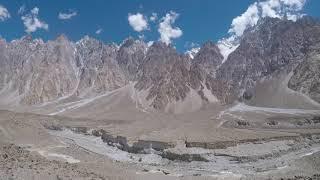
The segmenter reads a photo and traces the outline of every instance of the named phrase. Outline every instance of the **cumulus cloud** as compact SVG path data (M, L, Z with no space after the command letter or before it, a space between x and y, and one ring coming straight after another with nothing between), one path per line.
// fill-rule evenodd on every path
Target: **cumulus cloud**
M231 26L232 28L228 31L231 33L233 33L238 36L241 36L242 34L248 26L253 26L257 23L259 19L259 14L258 16L259 11L257 5L257 3L253 3L255 4L250 5L246 12L239 16L234 19L233 20Z
M129 14L128 16L128 20L130 25L135 31L140 32L144 30L147 30L148 28L148 24L147 19L140 13L136 13L138 14Z
M62 20L68 20L77 15L77 12L75 11L70 11L66 13L59 12L58 18Z
M161 41L167 44L170 44L172 40L173 39L181 37L183 33L181 29L178 27L173 27L173 25L178 17L180 15L175 12L171 11L172 12L165 14L167 15L162 18L161 17L161 21L159 25L158 31L160 34L160 41Z
M138 37L139 39L143 40L147 39L146 38L144 34L140 34Z
M19 8L18 13L20 15L24 14L26 10L26 7L27 6L23 5Z
M185 41L184 48L188 49L198 47L199 47L201 46L197 43L187 41L186 43Z
M246 29L246 28L251 27L257 24L258 20L265 17L280 18L282 18L286 17L287 19L295 21L296 20L304 14L300 13L303 8L305 4L306 0L265 0L267 1L262 1L256 2L250 5L246 11L241 15L233 19L229 32L237 36L241 36Z
M102 30L104 29L101 28L97 29L95 33L98 34L100 34L104 31Z
M9 12L4 6L0 5L0 21L4 21L10 18L11 17Z
M267 17L278 18L282 19L286 18L289 20L295 21L304 15L301 12L307 0L265 0L257 2L251 4L245 12L239 16L233 19L231 26L228 32L231 35L227 38L223 39L218 42L218 46L221 52L224 57L224 61L228 58L229 54L233 52L238 46L238 39L242 36L244 32L247 28L255 26L260 19Z
M30 33L37 31L39 29L41 29L48 30L49 26L46 22L42 21L38 18L39 10L39 8L38 7L34 7L29 13L21 17L22 20L26 29L25 28L25 32Z
M151 22L155 22L158 18L158 17L157 13L152 13L152 14L149 19L150 19Z

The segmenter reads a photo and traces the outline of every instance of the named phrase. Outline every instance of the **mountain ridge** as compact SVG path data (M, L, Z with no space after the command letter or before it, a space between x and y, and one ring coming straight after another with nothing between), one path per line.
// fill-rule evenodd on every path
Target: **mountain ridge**
M289 81L289 88L302 93L320 103L318 96L320 92L316 87L320 78L314 78L311 83L301 83L301 79L310 76L306 71L307 67L300 64L304 62L318 64L317 58L320 47L320 22L310 17L303 17L295 22L273 18L266 18L260 21L256 27L246 30L239 42L239 46L225 59L218 44L209 41L203 45L193 58L188 55L177 52L172 45L159 42L155 42L150 46L142 40L136 40L132 38L125 39L120 46L113 43L106 44L96 39L87 36L76 42L69 41L65 35L58 36L56 40L44 42L40 39L33 39L29 35L10 42L1 39L0 48L1 55L0 60L0 95L2 99L2 104L29 105L36 105L67 97L78 99L97 96L135 82L134 89L147 92L142 98L149 102L145 107L168 112L175 112L177 102L181 103L188 98L197 98L197 110L211 103L228 104L237 101L249 101L253 94L256 84L266 78L274 78L274 74L281 72L288 74L294 70L293 80Z

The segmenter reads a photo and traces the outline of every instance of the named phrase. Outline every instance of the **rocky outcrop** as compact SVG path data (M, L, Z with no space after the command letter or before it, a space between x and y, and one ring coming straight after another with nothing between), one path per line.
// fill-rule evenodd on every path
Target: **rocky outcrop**
M208 160L203 157L199 154L180 154L169 151L167 150L175 147L175 144L166 142L156 141L139 140L131 145L129 145L126 137L122 136L114 136L102 129L99 130L93 130L91 133L92 135L97 137L101 137L102 141L106 143L110 146L116 147L121 150L131 153L140 154L148 154L152 153L149 151L156 151L157 154L164 158L174 161L182 161L186 162L199 161L209 162ZM87 128L83 127L74 127L70 129L76 133L88 134L87 133Z
M301 63L294 71L293 75L290 80L288 86L290 88L294 90L302 93L308 96L318 103L320 103L320 52L316 52L318 53L311 53L304 62Z
M139 70L139 67L144 59L147 51L147 44L140 40L135 40L132 38L127 38L120 47L116 58L119 65L122 69L128 80L133 81L137 80L137 74Z
M258 25L245 31L244 35L239 40L239 47L225 59L216 44L209 42L204 44L191 58L187 55L178 53L172 46L159 42L154 43L149 47L144 41L128 38L119 47L114 44L106 44L87 36L75 43L70 41L63 35L52 41L44 42L39 39L32 39L30 35L11 42L0 40L0 90L1 104L20 104L33 105L73 97L69 99L92 98L125 86L131 82L135 83L135 90L144 92L139 98L143 104L157 110L164 111L182 112L191 104L196 110L208 103L231 103L240 99L250 100L254 95L256 84L264 79L277 78L276 74L290 74L293 70L293 75L288 85L292 90L301 92L320 103L319 88L319 76L320 22L309 17L304 17L295 22L273 18L265 18L259 21Z
M195 56L192 62L192 66L190 70L199 68L200 70L198 73L203 77L200 79L205 80L205 76L215 77L216 70L218 69L222 62L223 58L222 54L221 54L219 49L216 44L215 44L212 42L207 42L202 46L200 50Z
M206 88L213 92L210 92L214 94L215 85L211 83L214 78L215 80L216 72L216 71L222 63L223 57L220 52L218 48L215 44L211 42L208 42L203 45L200 50L195 56L192 62L192 64L190 68L190 84L193 89L197 90L198 94L200 95L202 99L208 102L209 101L204 92L204 88Z
M57 160L50 160L44 157L37 153L30 151L30 148L23 147L12 144L3 144L3 142L0 146L0 169L1 179L39 179L53 179L57 180L68 179L71 177L74 179L106 179L109 177L103 177L100 172L87 168L84 168L80 165L66 162L62 162Z
M129 145L126 137L120 136L114 136L103 130L95 130L91 133L95 136L101 136L101 139L106 143L111 146L114 146L122 150L132 153L147 153L146 151L150 150L148 149L153 149L157 151L163 151L166 149L175 147L174 146L174 144L164 142L156 141L151 141L139 140L131 145ZM96 133L99 132L99 134Z
M33 40L30 35L9 43L5 42L1 43L1 77L1 84L0 88L7 90L7 93L15 93L18 103L25 104L39 104L55 100L62 97L71 96L77 96L94 95L122 87L128 83L116 60L117 50L116 46L112 45L106 45L94 39L87 37L76 43L69 41L65 36L61 35L56 40L45 42L37 39Z
M172 152L166 151L162 154L161 155L162 157L168 159L172 161L176 161L189 162L196 161L209 162L209 160L208 160L200 155L201 154L177 154Z
M86 36L85 38L76 43L76 60L78 72L78 86L76 91L78 95L88 92L99 94L116 89L122 87L127 84L127 80L124 73L120 68L118 64L116 59L117 55L117 48L114 44L108 45L94 39L90 38Z
M218 93L216 93L219 99L223 101L231 102L242 96L243 93L255 87L256 82L266 77L272 77L273 74L280 71L289 73L291 71L299 64L303 62L306 58L307 53L313 45L319 41L319 22L308 17L305 17L295 22L287 20L282 20L274 18L266 18L261 20L257 26L252 29L247 30L242 39L238 48L234 52L230 54L227 60L217 71L215 82L219 84L224 84L224 88L218 89Z
M138 81L135 87L139 90L148 90L149 95L145 98L152 101L151 106L156 109L164 109L168 103L175 101L183 100L187 94L190 90L188 86L189 76L189 72L187 68L187 62L186 57L178 54L175 49L170 46L166 45L165 43L157 42L150 47L142 64L138 76Z
M6 48L2 49L2 51L4 58L0 60L6 65L1 67L3 77L5 77L3 87L7 88L9 92L15 92L21 102L28 104L36 104L46 102L67 95L76 87L76 83L74 80L76 77L73 60L74 59L73 46L63 35L56 40L45 43L41 40L32 40L30 36L23 37L25 38L5 44Z

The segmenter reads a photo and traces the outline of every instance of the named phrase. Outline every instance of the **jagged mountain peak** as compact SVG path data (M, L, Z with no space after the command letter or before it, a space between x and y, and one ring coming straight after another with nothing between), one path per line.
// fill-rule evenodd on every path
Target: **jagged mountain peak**
M295 69L297 65L305 61L307 55L310 51L311 45L317 44L319 41L319 34L320 32L319 25L315 23L306 23L309 22L308 18L302 18L295 22L290 20L283 20L275 18L265 18L251 31L247 31L243 36L239 46L229 57L227 61L219 68L217 75L220 80L229 86L228 90L223 90L227 93L234 94L235 99L239 97L246 91L251 91L255 88L258 81L263 78L273 78L277 73L285 71L287 73Z
M167 44L159 41L155 42L148 48L148 50L147 54L162 54L160 53L167 54L172 54L177 55L179 54L176 50L171 44Z
M137 77L138 69L145 57L148 48L147 44L143 41L139 40L136 40L131 37L130 37L123 41L123 42L120 46L117 54L116 59L120 67L123 71L127 79L131 81L135 81Z
M119 48L119 50L124 49L132 49L134 51L140 48L143 48L145 52L147 49L147 45L144 41L139 39L134 39L133 37L129 37L125 39L121 44Z
M188 56L189 58L193 59L200 50L202 48L198 47L192 47L191 49L187 50L184 54Z
M37 44L44 44L45 42L40 38L33 39L35 38L31 37L33 36L29 34L24 36L23 36L19 39L12 40L10 43L13 43L18 44L22 43L26 45Z
M212 71L218 67L222 62L223 58L222 53L221 55L220 50L218 47L214 42L211 41L205 42L199 51L195 56L192 62L195 63L199 63L208 65L207 70L212 70Z
M68 37L64 34L61 34L57 36L56 40L59 41L69 41Z
M21 41L29 42L33 40L33 39L32 35L28 34L29 35L26 35L20 38Z
M192 56L194 57L191 59L195 59L195 60L200 59L196 57L198 56L201 56L201 54L205 53L210 51L211 52L215 54L220 54L220 50L217 45L218 44L216 44L212 41L206 41L201 47L197 48L193 48L191 52L193 52Z
M134 44L136 40L132 37L131 36L127 38L121 43L120 47L128 47Z
M318 20L305 17L295 22L286 20L267 18L260 21L254 29L246 31L239 42L239 46L229 55L226 61L219 42L216 44L210 41L206 42L192 58L180 53L171 45L161 42L155 42L149 47L144 41L131 38L124 40L120 47L114 44L107 44L94 38L86 36L74 43L62 34L56 40L45 42L27 36L10 43L2 42L6 45L1 47L1 75L0 80L1 88L9 86L9 82L13 83L11 89L5 93L15 93L18 103L37 104L72 95L78 98L96 96L100 94L126 86L130 81L135 83L135 89L139 92L144 92L144 96L138 98L148 100L148 106L156 109L174 111L179 106L175 103L193 102L187 100L197 97L197 108L201 108L202 102L218 102L217 97L221 103L236 101L245 92L253 92L257 82L264 78L272 78L276 72L291 71L306 59L309 53L319 49L320 26ZM300 79L306 73L296 70L300 75L295 75L294 89L307 89L309 94L315 97L313 90L314 83L305 84L303 88L299 87ZM307 62L316 63L315 59ZM310 66L303 66L305 69Z
M98 40L87 35L85 36L75 43L78 44L96 44L103 43Z
M209 51L211 51L215 53L220 54L220 51L217 45L212 41L208 41L204 43L201 47L199 52L198 53L198 54L202 52Z
M145 46L146 44L143 40L139 39L136 39L130 36L123 41L122 42L120 45L120 48L128 48L134 46L142 45Z
M154 48L158 49L156 48L164 49L168 48L169 49L174 49L172 45L173 44L167 44L163 42L159 41L157 41L153 43L150 47L150 48Z
M206 41L204 44L203 42L202 48L210 48L216 46L216 45L213 41L209 40L210 41Z

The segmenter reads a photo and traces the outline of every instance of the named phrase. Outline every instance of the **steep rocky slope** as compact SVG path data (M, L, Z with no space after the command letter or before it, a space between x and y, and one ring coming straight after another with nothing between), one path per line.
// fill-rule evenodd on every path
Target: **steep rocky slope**
M127 82L116 60L117 48L112 45L106 45L94 39L87 37L76 43L70 41L63 35L58 37L55 41L49 41L45 43L40 40L34 40L29 36L23 38L9 43L4 42L2 48L2 57L1 62L4 66L1 66L3 94L7 95L14 93L17 99L8 99L8 101L15 101L15 103L28 104L39 104L60 98L73 95L78 96L83 96L89 93L94 94L102 93L111 90L124 86Z
M137 74L139 70L139 67L145 57L147 49L147 44L142 41L138 40L134 40L133 38L127 38L123 43L119 49L116 59L125 74L127 79L134 81L137 79Z
M211 92L210 93L211 90L213 94L215 94L215 90L214 92L215 87L210 83L216 76L216 72L220 65L221 65L223 58L218 48L215 44L211 42L206 42L203 46L193 59L192 64L190 68L190 84L193 89L196 89L203 99L208 102L213 98L209 99Z
M320 103L320 56L319 52L315 53L311 53L304 62L299 65L294 71L294 73L292 77L289 82L289 88L302 93L310 97L314 100Z
M307 97L319 102L319 73L320 25L319 21L309 17L304 17L295 22L273 18L262 19L257 26L247 30L241 38L238 48L225 59L216 44L209 42L204 44L192 59L187 55L180 54L170 45L158 42L149 47L144 41L128 38L119 46L112 44L106 44L90 37L85 37L77 42L70 41L63 35L52 41L44 42L39 39L33 39L29 36L10 42L0 40L0 96L2 105L39 105L49 102L64 99L71 101L87 98L98 97L106 93L129 85L134 84L134 91L142 92L138 98L149 102L147 106L156 110L172 112L172 109L185 109L190 106L192 110L197 110L209 103L230 103L240 100L250 101L251 98L260 95L256 92L257 83L262 88L265 80L277 79L281 75L290 78L284 87L303 94Z
M78 83L77 91L77 95L81 95L81 93L95 93L97 94L116 89L124 86L127 82L125 75L118 64L116 60L117 54L117 47L114 45L106 45L101 42L91 38L87 37L76 43L76 55L75 60L77 65L79 82Z
M56 41L50 41L46 43L40 40L32 40L30 35L19 40L14 41L10 43L5 43L1 44L2 48L2 57L1 61L4 65L1 68L3 82L3 87L2 91L5 95L7 101L18 102L28 104L37 104L52 100L69 94L76 85L75 79L76 79L74 64L72 61L74 58L73 45L63 37L59 37Z
M228 60L218 69L215 81L226 85L228 89L220 89L218 96L222 101L232 102L242 96L250 99L252 89L254 89L257 82L265 78L271 78L276 74L280 72L284 72L288 74L295 69L298 64L303 63L307 63L306 58L312 47L320 41L319 30L320 25L318 21L308 17L306 17L294 22L287 20L283 20L272 18L263 19L255 28L247 31L243 37L238 48L234 52L230 54ZM226 100L224 97L228 94L229 98Z
M150 95L146 96L147 100L152 99L153 101L151 105L153 107L156 109L164 109L166 105L172 101L184 100L187 94L190 90L187 83L188 83L189 76L187 66L187 62L186 58L180 55L171 47L163 43L157 42L152 45L148 51L146 57L141 65L141 68L139 72L139 78L137 84L134 86L139 90L148 90Z

